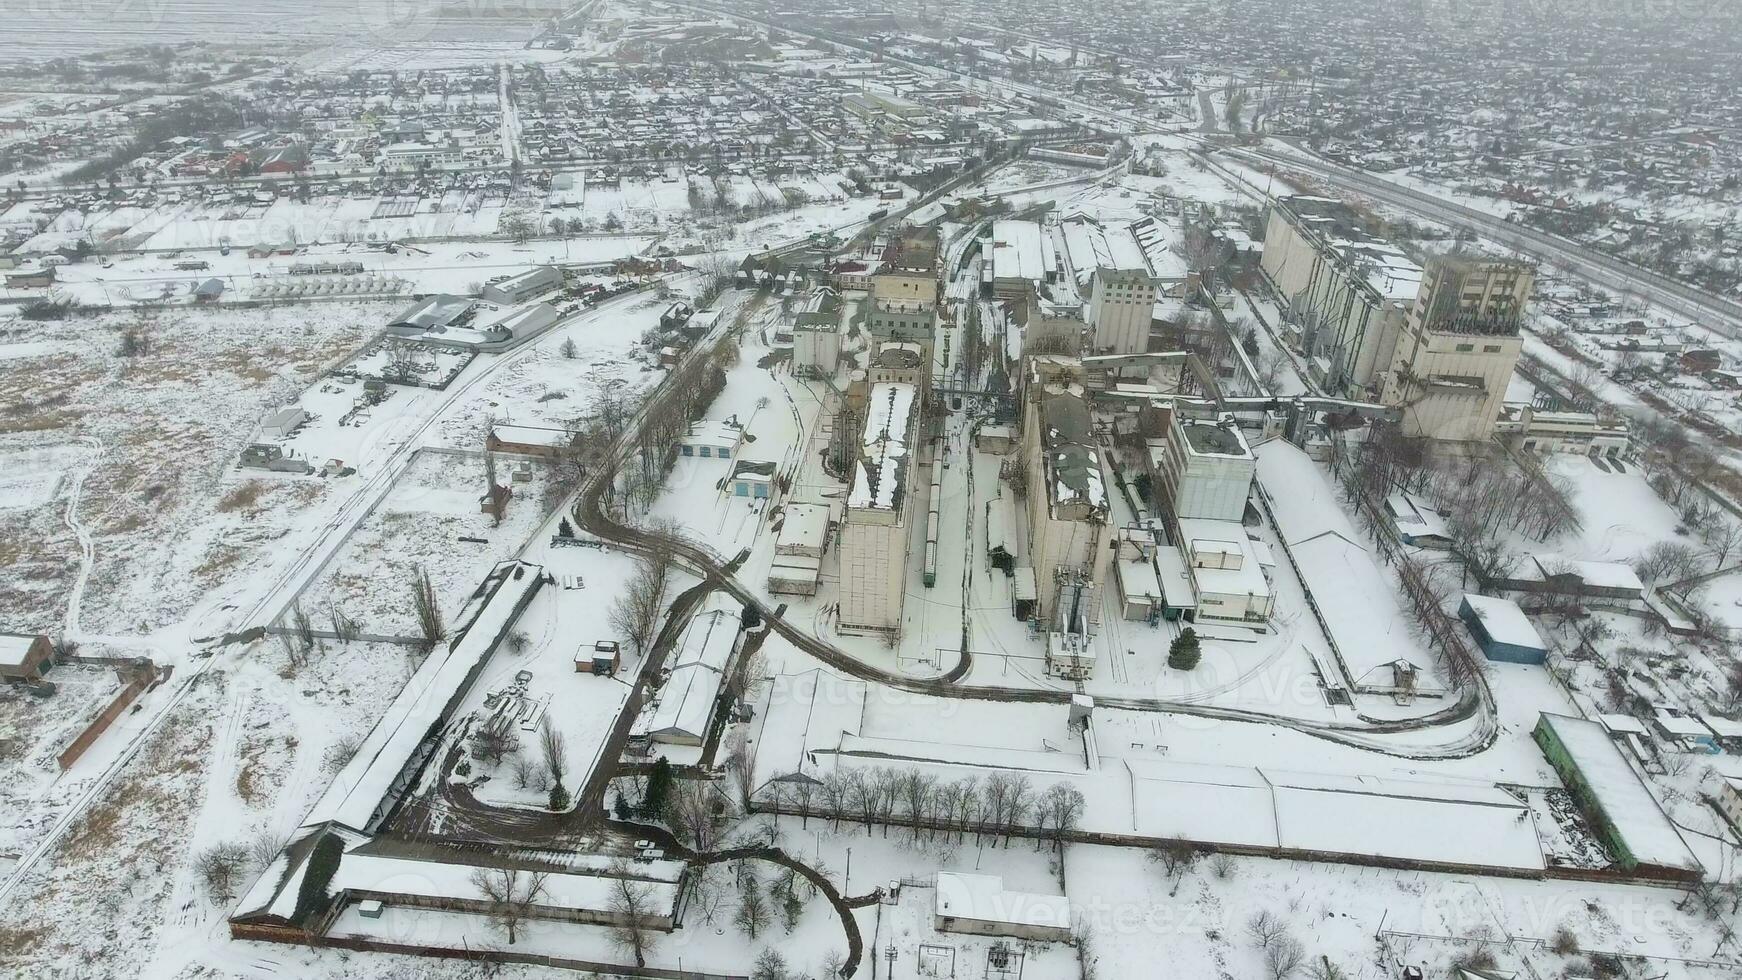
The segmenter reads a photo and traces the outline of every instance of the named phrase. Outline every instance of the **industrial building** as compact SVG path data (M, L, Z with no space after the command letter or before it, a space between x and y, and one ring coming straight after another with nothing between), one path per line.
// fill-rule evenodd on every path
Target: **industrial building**
M1146 271L1141 269L1098 269L1093 273L1087 321L1091 331L1090 347L1098 352L1115 354L1147 352L1157 290Z
M993 222L991 240L982 252L990 258L991 293L1000 299L1018 300L1033 294L1045 284L1057 279L1056 258L1052 243L1038 222L1012 219L1000 219Z
M1002 878L995 875L937 872L935 879L935 904L934 927L937 931L1013 938L1032 941L1069 942L1072 938L1071 905L1066 897L1010 891L1004 888Z
M792 318L793 354L793 371L800 377L832 377L836 369L842 346L842 324L843 306L837 291L821 287L802 299Z
M559 288L563 285L563 274L553 266L539 266L509 277L501 281L484 285L480 294L483 301L505 305L512 305L521 303Z
M839 539L840 586L839 627L843 632L895 633L900 630L907 556L910 489L916 444L916 425L921 407L920 390L909 384L870 384L861 441L855 449Z
M1394 246L1367 235L1358 214L1345 203L1312 195L1279 198L1269 209L1260 268L1282 298L1316 382L1328 391L1352 397L1377 398L1409 310L1421 287L1422 269Z
M1194 518L1238 522L1242 520L1257 464L1241 431L1230 416L1215 422L1190 420L1171 410L1167 411L1168 431L1167 438L1147 440L1151 479L1176 518Z
M706 739L732 660L742 644L742 607L726 594L716 594L688 622L672 655L668 673L650 705L637 720L630 733L633 741L700 747Z
M775 554L769 569L767 583L770 592L776 594L815 595L820 581L821 561L825 550L830 522L830 509L826 504L794 502L784 505L775 545Z
M1534 738L1622 869L1642 876L1691 883L1702 878L1702 866L1678 830L1600 723L1563 715L1542 713L1533 732Z
M1512 600L1466 593L1457 612L1490 661L1526 664L1543 664L1546 659L1546 645L1519 606Z
M1630 446L1630 427L1627 420L1619 415L1605 416L1587 412L1559 411L1539 411L1529 404L1503 404L1494 427L1494 435L1512 448L1540 453L1557 452L1576 453L1613 458L1627 454Z
M1405 435L1456 441L1487 440L1492 434L1521 349L1520 325L1534 282L1534 268L1524 263L1452 255L1436 257L1426 265L1422 286L1406 319L1386 378L1382 401L1403 411L1402 430Z
M1110 514L1100 450L1093 435L1089 404L1081 384L1081 362L1061 359L1030 359L1023 433L1023 451L1026 467L1030 564L1038 590L1036 611L1048 630L1087 635L1099 625L1100 597L1111 538Z

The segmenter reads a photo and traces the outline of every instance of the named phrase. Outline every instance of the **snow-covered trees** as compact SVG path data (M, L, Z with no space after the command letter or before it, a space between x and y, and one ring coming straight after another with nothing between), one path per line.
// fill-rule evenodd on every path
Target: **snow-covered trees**
M537 900L544 892L545 873L510 868L479 869L472 873L471 881L486 902L486 914L491 924L504 932L510 946L516 942L520 923L526 919Z

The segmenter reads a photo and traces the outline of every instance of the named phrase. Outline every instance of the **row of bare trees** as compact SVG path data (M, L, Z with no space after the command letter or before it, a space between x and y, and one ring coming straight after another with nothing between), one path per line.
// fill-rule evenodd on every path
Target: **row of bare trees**
M770 782L757 794L761 807L797 814L805 824L811 816L828 819L837 830L842 820L863 824L868 835L879 824L887 838L890 825L906 826L914 840L941 838L964 842L971 833L977 843L1007 844L1018 833L1061 846L1065 837L1077 828L1086 804L1082 793L1067 783L1058 783L1037 792L1028 774L995 770L983 778L969 775L949 782L914 768L880 767L830 769L820 780L802 779Z

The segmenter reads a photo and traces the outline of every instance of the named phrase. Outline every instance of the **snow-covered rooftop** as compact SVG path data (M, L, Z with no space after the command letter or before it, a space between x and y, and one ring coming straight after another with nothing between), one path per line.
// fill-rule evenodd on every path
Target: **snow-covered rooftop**
M1496 642L1538 650L1546 649L1540 636L1518 605L1509 599L1467 593L1463 598L1478 618L1489 637Z
M913 410L916 393L913 385L897 383L880 383L872 386L868 401L860 457L856 462L847 500L849 508L897 509L904 491L913 421Z
M464 692L480 666L508 630L521 609L538 587L544 571L540 566L510 561L497 566L481 590L481 603L451 644L431 654L388 706L387 710L305 819L305 826L331 822L360 831L372 832L377 814L433 727L441 722Z
M26 662L32 646L38 637L34 635L8 634L0 634L0 666L21 666Z
M935 912L936 916L993 926L1035 926L1068 929L1072 924L1069 900L1064 896L1044 895L1006 890L1001 877L994 875L941 872L935 874Z
M1546 726L1564 749L1607 820L1635 862L1666 868L1700 868L1699 862L1669 818L1600 723L1558 714L1542 713L1539 724Z

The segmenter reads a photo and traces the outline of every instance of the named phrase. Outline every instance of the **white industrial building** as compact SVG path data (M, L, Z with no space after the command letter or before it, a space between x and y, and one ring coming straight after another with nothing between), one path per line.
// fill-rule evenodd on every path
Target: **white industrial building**
M905 580L908 538L907 516L917 417L920 408L918 388L907 384L886 383L870 385L862 437L852 469L839 540L840 583L839 628L844 632L894 633L900 629Z
M1170 411L1167 439L1149 441L1150 476L1177 518L1194 518L1238 522L1243 518L1257 464L1242 433L1231 418L1214 423L1192 420Z
M1296 196L1279 199L1269 210L1260 268L1285 302L1289 320L1300 330L1299 344L1307 353L1314 380L1331 392L1377 398L1409 308L1421 286L1422 269L1391 244L1375 240L1362 231L1359 216L1345 203L1322 197Z
M1087 320L1091 333L1090 347L1100 353L1143 353L1148 351L1150 331L1157 291L1147 272L1141 269L1104 269L1096 270L1092 278Z
M995 875L937 872L935 882L934 927L937 931L1012 938L1035 941L1068 942L1072 937L1071 907L1067 897L1011 891L1004 888L1002 878Z
M1577 453L1614 458L1625 454L1630 447L1630 426L1622 416L1604 417L1594 413L1565 411L1540 411L1528 404L1505 403L1494 426L1495 436L1514 448L1541 453L1554 452Z
M1056 258L1050 237L1046 235L1038 222L1012 219L1000 219L993 223L992 234L988 250L992 290L1000 298L1017 298L1034 293L1041 285L1056 280Z
M481 290L481 298L487 302L509 305L518 304L561 287L563 283L562 273L553 266L539 266L511 276L499 282L487 284Z
M688 622L673 654L669 672L651 704L638 719L631 735L655 743L697 746L705 741L716 703L742 636L742 608L730 597L720 593Z
M781 526L776 539L775 554L769 569L767 583L770 592L776 594L815 595L820 582L821 561L825 550L830 520L830 508L824 503L788 503L782 510Z
M1266 622L1275 606L1271 578L1274 559L1269 557L1267 549L1259 549L1239 522L1198 519L1178 520L1180 547L1192 576L1197 599L1196 618L1255 623Z

